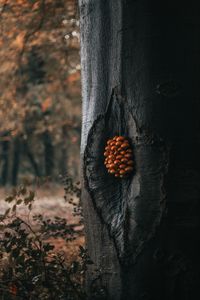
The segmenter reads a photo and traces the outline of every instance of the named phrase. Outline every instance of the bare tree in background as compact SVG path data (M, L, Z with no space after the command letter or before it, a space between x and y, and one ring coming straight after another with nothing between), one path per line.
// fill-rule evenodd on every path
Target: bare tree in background
M87 284L91 299L119 299L186 300L197 299L199 294L199 246L200 150L200 91L199 87L200 69L200 36L198 1L193 0L186 4L179 0L165 2L159 1L109 0L79 0L81 20L83 113L81 154L82 158L83 200L88 251L94 263L88 270ZM116 135L128 136L132 141L135 163L135 172L129 179L117 179L108 174L103 163L103 153L107 139Z

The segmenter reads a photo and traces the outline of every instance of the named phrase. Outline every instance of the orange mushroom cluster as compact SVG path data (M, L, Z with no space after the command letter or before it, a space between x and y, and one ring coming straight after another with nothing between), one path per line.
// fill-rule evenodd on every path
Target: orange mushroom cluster
M125 177L131 173L132 173L133 169L133 154L129 142L125 137L121 136L115 136L114 138L107 141L107 145L106 145L104 154L105 158L105 162L104 163L109 173L113 174L116 177L121 177L121 178Z

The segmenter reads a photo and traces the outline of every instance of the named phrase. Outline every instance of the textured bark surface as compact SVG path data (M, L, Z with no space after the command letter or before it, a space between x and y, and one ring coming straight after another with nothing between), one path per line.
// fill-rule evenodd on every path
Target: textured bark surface
M81 147L83 184L83 199L88 251L95 264L89 269L87 281L89 293L100 292L99 299L164 299L169 300L174 299L191 300L198 293L199 275L199 236L200 160L199 156L200 150L200 110L198 81L200 73L200 30L198 1L191 1L190 6L176 0L164 4L159 1L101 0L80 0L81 38L83 110L82 143ZM103 163L103 152L107 139L116 135L124 135L129 137L134 151L135 169L134 174L127 179L117 179L108 175Z

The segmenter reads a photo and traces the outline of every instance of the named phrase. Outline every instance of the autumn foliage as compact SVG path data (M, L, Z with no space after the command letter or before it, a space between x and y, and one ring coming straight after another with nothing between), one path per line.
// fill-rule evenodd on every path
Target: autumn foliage
M0 7L0 129L0 141L1 145L0 154L2 158L0 164L0 170L3 184L10 182L16 184L16 173L37 176L55 176L74 165L78 163L80 127L80 69L79 46L79 25L77 3L71 0L66 1L40 0L0 0ZM70 155L65 153L73 153L73 159L69 159ZM15 152L20 153L19 157L15 158ZM77 176L76 172L72 170L72 176ZM6 174L5 168L9 169Z

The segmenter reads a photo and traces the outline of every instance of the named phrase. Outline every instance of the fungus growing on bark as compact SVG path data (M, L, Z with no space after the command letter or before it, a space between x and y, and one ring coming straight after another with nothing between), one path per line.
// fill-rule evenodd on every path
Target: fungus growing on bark
M125 137L121 136L115 136L114 138L107 141L107 145L106 145L104 154L105 158L105 159L104 163L109 173L114 175L116 177L120 177L122 178L127 176L131 173L133 172L133 154L129 142Z

